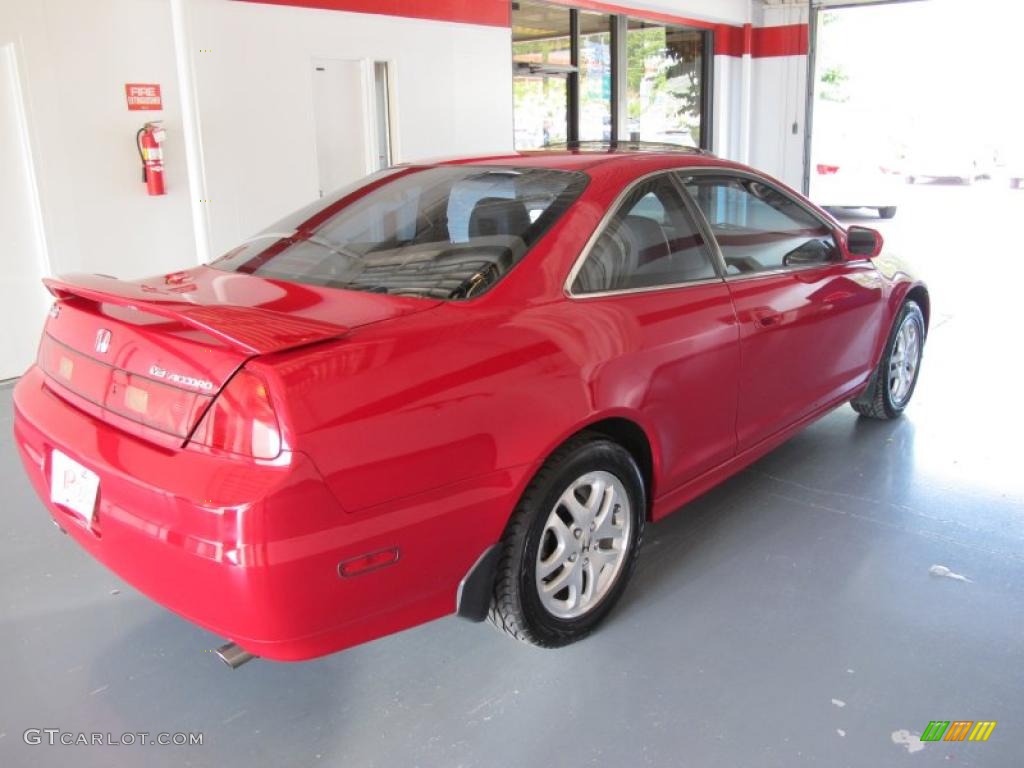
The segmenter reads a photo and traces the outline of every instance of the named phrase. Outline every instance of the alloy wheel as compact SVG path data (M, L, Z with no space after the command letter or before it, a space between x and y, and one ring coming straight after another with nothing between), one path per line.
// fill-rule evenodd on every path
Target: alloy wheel
M559 619L573 619L582 616L598 605L615 583L621 571L629 549L632 521L629 497L622 482L614 475L605 471L592 471L581 476L571 483L557 500L546 521L537 555L535 570L537 590L542 604L547 611Z
M888 383L891 400L894 406L902 407L909 398L916 377L921 355L921 330L916 318L909 314L900 326L889 360Z

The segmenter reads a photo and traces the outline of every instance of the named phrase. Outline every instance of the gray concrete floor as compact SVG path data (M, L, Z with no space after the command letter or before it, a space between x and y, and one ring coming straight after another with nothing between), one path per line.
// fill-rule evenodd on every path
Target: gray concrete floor
M651 765L736 766L1021 765L1024 760L1024 469L1021 465L1020 292L1024 250L1015 231L1024 213L1024 196L992 183L969 188L932 184L911 189L895 220L881 223L893 248L912 257L933 283L934 319L920 386L906 418L893 424L860 421L844 406L743 473L650 530L635 579L608 624L585 642L559 651L532 650L482 626L449 618L315 662L289 665L257 661L231 673L209 652L220 640L154 605L88 558L54 528L20 472L10 434L10 387L0 387L0 473L4 495L0 550L0 765L397 766ZM26 746L22 734L30 727L74 732L202 731L203 746ZM989 743L930 743L914 753L892 739L895 731L919 734L931 719L997 720ZM929 575L933 565L943 565L971 581Z

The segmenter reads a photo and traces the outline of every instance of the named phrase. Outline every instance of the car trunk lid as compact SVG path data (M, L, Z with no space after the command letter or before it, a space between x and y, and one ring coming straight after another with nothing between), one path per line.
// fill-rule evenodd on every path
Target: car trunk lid
M132 282L96 275L73 275L43 280L57 300L47 322L37 360L54 392L97 418L135 435L170 447L184 444L219 391L248 359L344 337L354 328L430 308L439 302L369 294L296 284L203 268Z

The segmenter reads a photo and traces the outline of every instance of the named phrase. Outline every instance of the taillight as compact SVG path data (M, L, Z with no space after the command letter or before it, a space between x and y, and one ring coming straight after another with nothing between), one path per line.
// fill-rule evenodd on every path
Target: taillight
M839 170L839 166L835 165L817 164L816 168L819 175L831 175L836 174Z
M273 459L279 455L282 447L282 440L278 421L266 386L258 376L243 369L234 375L228 384L216 397L194 432L190 441L215 449L260 459Z

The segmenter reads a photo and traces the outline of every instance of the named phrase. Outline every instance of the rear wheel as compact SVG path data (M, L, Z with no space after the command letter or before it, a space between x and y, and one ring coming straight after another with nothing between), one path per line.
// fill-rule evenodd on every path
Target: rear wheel
M851 401L852 407L861 415L877 419L891 419L899 417L909 403L917 383L925 338L924 317L916 301L906 301L895 322L882 357L867 387L858 397Z
M879 207L877 210L880 218L885 219L892 219L895 215L897 210L895 206L887 206L885 207Z
M622 446L599 435L583 433L555 452L531 482L512 516L502 542L489 618L496 626L521 641L544 647L559 647L582 639L607 615L621 595L634 568L645 519L645 493L642 476L632 456Z

